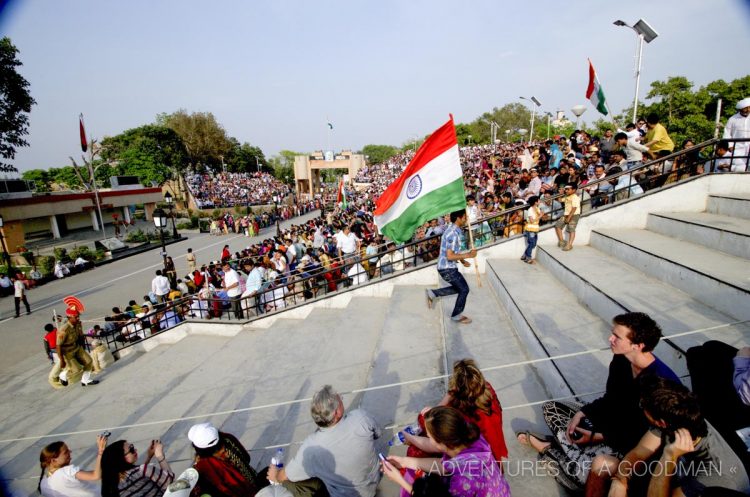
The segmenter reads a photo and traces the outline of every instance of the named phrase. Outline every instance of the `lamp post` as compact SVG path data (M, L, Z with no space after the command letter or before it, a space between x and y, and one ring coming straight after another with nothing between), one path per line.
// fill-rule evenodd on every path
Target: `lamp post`
M472 144L472 138L473 138L471 134L469 134L468 136L467 134L468 144L470 147Z
M531 102L532 112L530 128L529 141L533 140L534 123L535 119L536 108L541 106L541 102L533 96L528 98L521 96L520 99L525 100Z
M509 142L509 138L511 131L510 129L506 129L505 131L506 137L506 143L508 143Z
M164 197L168 207L169 207L169 215L172 221L173 237L175 240L178 239L178 233L175 222L173 208L174 200L172 195L168 191Z
M154 224L159 231L162 251L163 262L165 271L166 271L167 259L167 254L165 246L163 231L167 226L168 222L166 213L160 208L156 208L153 213L153 218Z
M9 254L5 243L5 239L3 231L4 223L2 215L0 215L0 242L2 246L3 254L3 258L6 264L6 268L8 272L7 274L10 275L11 273L11 263Z
M521 141L525 140L524 139L524 137L528 131L528 130L524 128L521 128L517 130L518 132L521 136Z
M636 66L636 81L634 101L633 112L633 122L637 122L638 98L642 63L643 43L649 43L659 35L645 20L641 19L631 26L621 20L616 20L613 24L617 26L630 28L635 32L638 38L638 43L636 55L637 59Z
M547 140L548 142L550 138L550 134L551 122L552 115L550 112L546 112L547 120Z
M281 234L278 213L278 204L281 199L281 195L274 193L272 199L273 197L274 207L274 216L276 224L276 234L277 238L281 238Z
M576 129L579 129L579 124L580 116L586 111L586 107L582 105L577 105L571 108L572 113L573 112L577 119L576 120Z
M256 168L258 173L260 172L259 161L257 156L258 155L254 156L256 163Z

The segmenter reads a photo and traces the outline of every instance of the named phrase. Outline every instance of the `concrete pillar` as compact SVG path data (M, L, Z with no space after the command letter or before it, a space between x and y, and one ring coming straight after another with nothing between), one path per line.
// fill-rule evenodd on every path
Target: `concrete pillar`
M55 215L51 215L53 216L49 216L50 226L53 237L53 239L57 239L61 238L61 237L58 224Z
M145 220L149 221L153 221L153 213L156 207L156 203L145 203L144 206Z
M92 225L92 227L94 231L100 231L99 223L98 222L96 210L92 209L93 210L90 210Z
M123 218L124 222L129 224L131 221L130 215L130 211L129 206L124 206L123 208L122 206L123 214Z

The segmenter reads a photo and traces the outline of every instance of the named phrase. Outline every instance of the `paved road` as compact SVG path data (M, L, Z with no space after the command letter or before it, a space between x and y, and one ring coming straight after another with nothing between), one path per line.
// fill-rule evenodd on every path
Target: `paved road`
M27 293L33 314L14 319L14 299L8 296L0 300L0 338L2 342L0 349L0 373L19 372L22 362L36 356L40 362L45 360L42 342L44 324L52 322L53 309L59 313L64 312L65 306L62 301L65 296L74 295L81 299L87 309L82 319L95 319L110 314L113 306L125 307L131 298L140 303L143 297L150 289L150 283L155 271L163 266L157 249L109 264L84 273L49 283ZM237 235L213 236L206 234L188 234L188 240L170 245L166 249L175 262L178 275L187 274L186 252L192 247L199 264L219 259L224 244L229 244L232 253L263 239L275 230L275 226L262 231L260 235L252 238ZM314 211L305 215L282 223L283 228L317 217L320 211Z

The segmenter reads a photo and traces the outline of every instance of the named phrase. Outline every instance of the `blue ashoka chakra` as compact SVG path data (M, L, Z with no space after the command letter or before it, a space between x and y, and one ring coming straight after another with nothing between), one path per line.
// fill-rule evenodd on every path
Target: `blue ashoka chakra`
M422 189L422 181L419 175L415 175L409 182L407 186L407 190L406 194L408 199L413 199L417 197L420 193Z

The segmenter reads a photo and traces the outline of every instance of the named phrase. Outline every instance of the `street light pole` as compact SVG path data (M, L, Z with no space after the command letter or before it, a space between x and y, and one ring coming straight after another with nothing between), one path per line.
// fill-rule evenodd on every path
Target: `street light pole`
M532 112L530 128L529 141L531 142L533 139L535 116L536 108L541 106L541 102L533 96L527 98L522 96L518 98L531 102Z
M632 26L621 20L616 20L613 24L617 26L629 28L635 32L638 38L636 70L636 81L634 101L633 112L633 123L637 122L638 99L640 84L640 78L642 65L643 43L649 43L659 35L644 19L641 19Z
M281 199L281 197L278 193L273 195L274 207L274 215L276 223L276 234L277 238L280 238L281 236L280 226L278 212L278 203Z
M159 231L162 253L164 270L166 271L167 265L167 254L165 246L163 230L167 225L167 214L160 208L156 208L153 213L153 220L155 225Z
M170 213L170 217L172 221L173 237L175 240L179 237L175 222L173 210L173 206L174 200L171 194L168 191L165 195L165 201L169 207Z
M548 111L547 113L547 141L549 141L550 137L551 116L551 115Z

